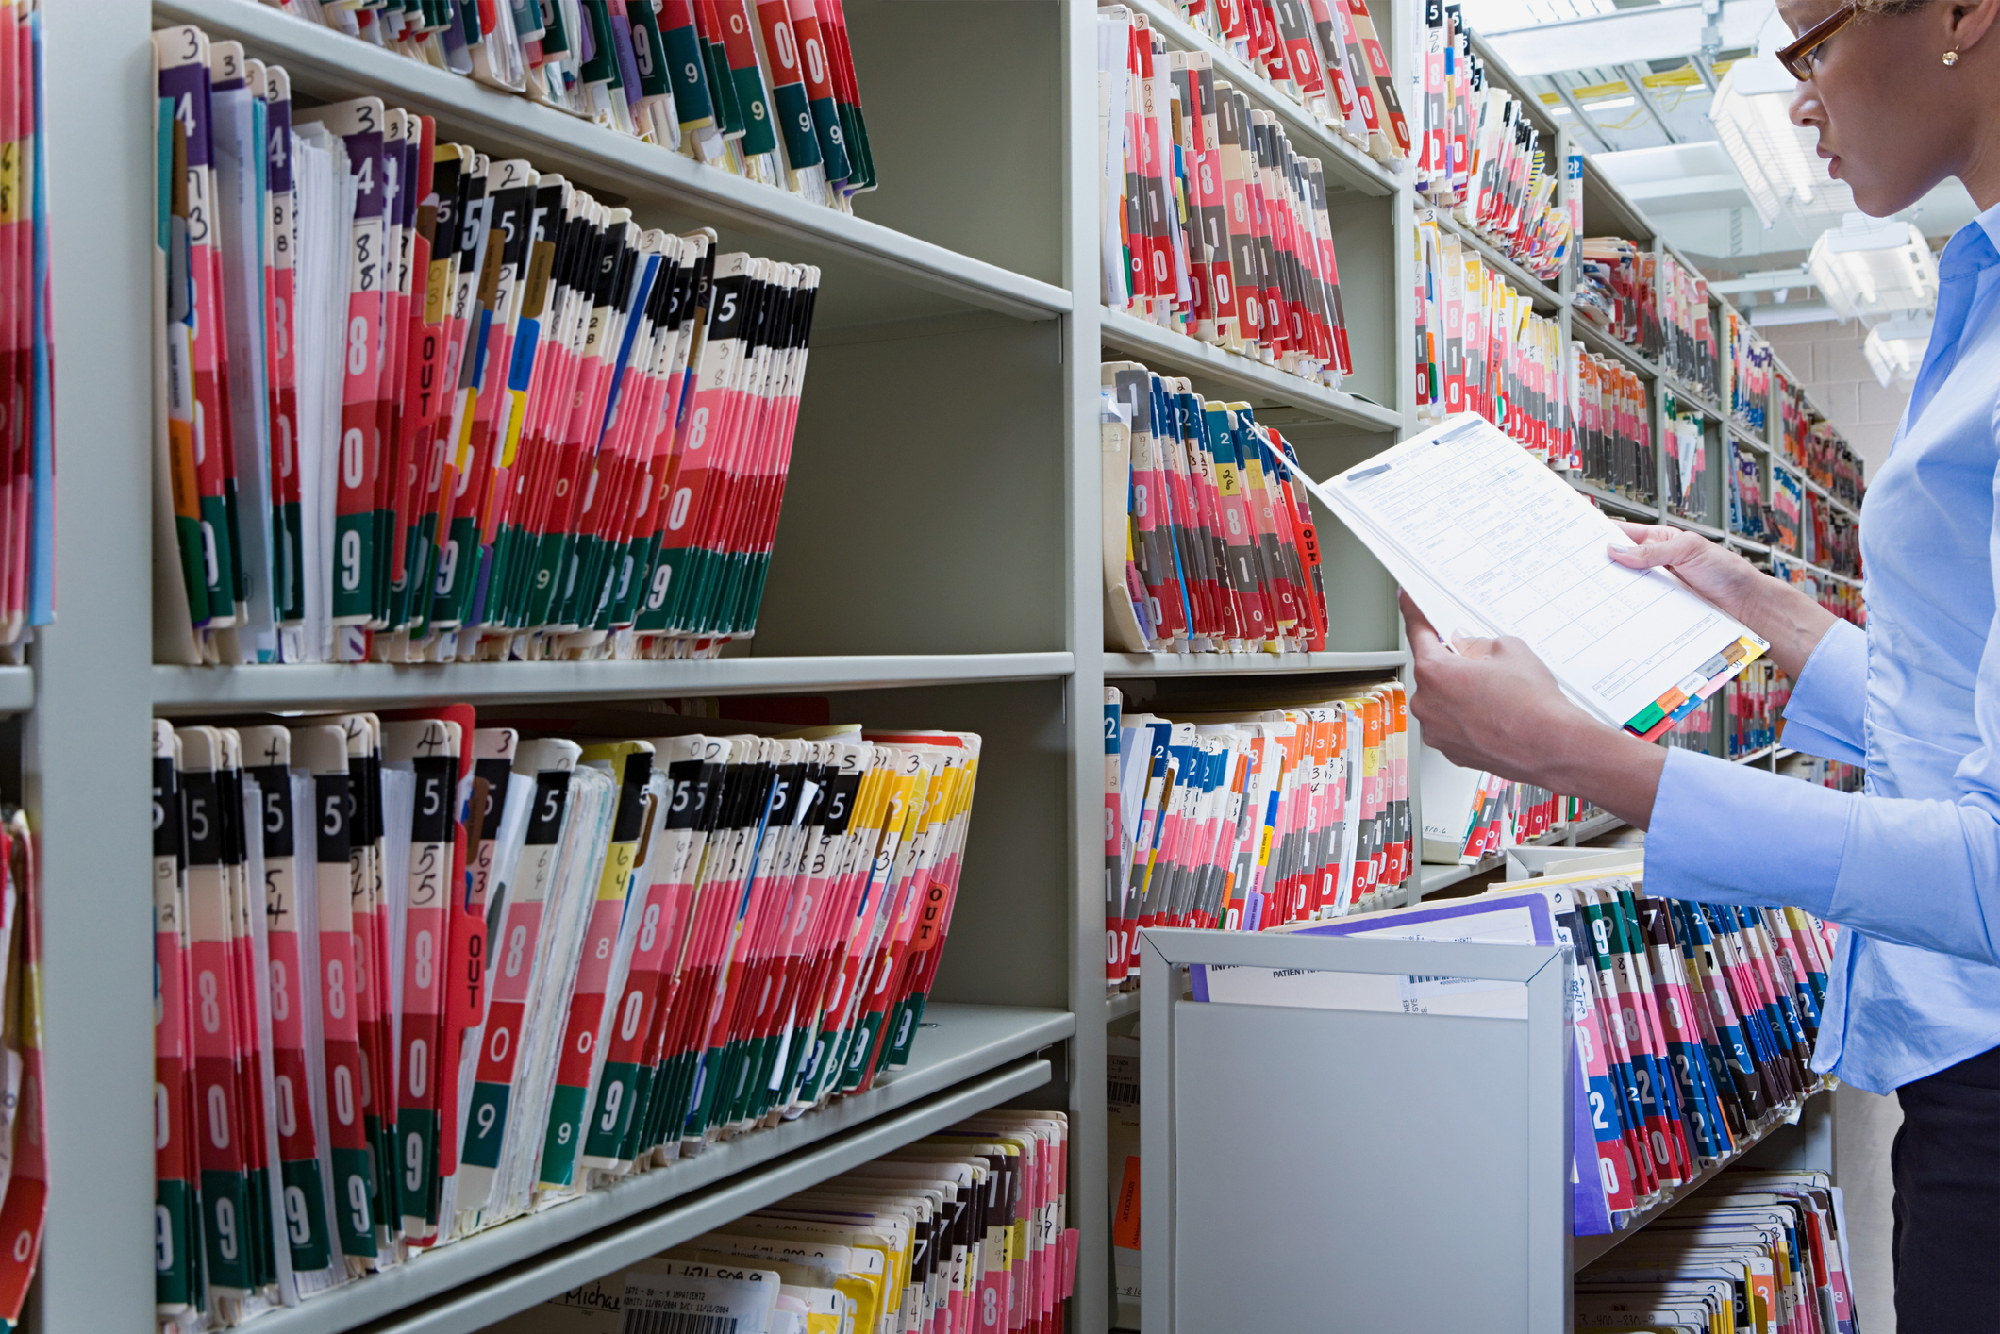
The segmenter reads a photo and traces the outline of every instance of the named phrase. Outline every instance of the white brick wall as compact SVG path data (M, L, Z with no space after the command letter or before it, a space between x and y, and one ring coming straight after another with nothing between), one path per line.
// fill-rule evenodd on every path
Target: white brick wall
M1878 384L1861 349L1867 332L1858 322L1846 325L1827 322L1769 327L1762 330L1779 357L1797 376L1804 378L1806 391L1862 459L1870 477L1887 457L1912 386L1895 381L1886 390Z

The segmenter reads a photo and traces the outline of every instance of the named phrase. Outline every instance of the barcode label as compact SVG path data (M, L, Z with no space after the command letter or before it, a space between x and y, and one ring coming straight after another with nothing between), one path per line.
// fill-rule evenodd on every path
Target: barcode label
M739 1323L738 1317L671 1311L627 1309L622 1334L736 1334Z
M1119 1081L1110 1081L1108 1085L1108 1103L1115 1104L1136 1105L1140 1103L1140 1095L1139 1086L1135 1083Z

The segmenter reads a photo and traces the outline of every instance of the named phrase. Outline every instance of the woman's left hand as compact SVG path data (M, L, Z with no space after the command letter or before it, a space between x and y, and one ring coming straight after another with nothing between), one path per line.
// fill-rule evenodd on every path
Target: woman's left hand
M1642 828L1648 820L1664 755L1663 749L1602 724L1565 696L1552 673L1524 641L1511 637L1488 640L1460 636L1452 652L1406 592L1399 595L1413 661L1415 688L1409 707L1422 725L1422 740L1457 765L1600 803Z
M1423 742L1464 768L1495 773L1507 779L1548 787L1550 762L1567 736L1594 725L1593 720L1563 694L1553 674L1527 644L1518 638L1478 639L1460 635L1452 652L1406 592L1399 595L1413 661L1416 688L1409 705L1423 726Z

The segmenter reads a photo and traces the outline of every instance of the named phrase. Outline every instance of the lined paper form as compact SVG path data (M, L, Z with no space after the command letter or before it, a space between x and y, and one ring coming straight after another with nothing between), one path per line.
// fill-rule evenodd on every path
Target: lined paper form
M1646 735L1706 698L1768 645L1664 571L1631 571L1611 561L1606 548L1624 533L1547 467L1477 414L1462 414L1341 474L1327 484L1305 483L1386 564L1449 643L1455 631L1486 637L1514 634L1533 648L1571 696L1609 722Z

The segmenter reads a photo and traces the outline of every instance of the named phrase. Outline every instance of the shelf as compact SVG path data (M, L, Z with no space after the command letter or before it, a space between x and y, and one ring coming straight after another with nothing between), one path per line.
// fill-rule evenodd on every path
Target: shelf
M1642 377L1655 381L1657 387L1671 392L1679 399L1716 421L1725 423L1729 416L1706 392L1688 384L1660 363L1635 348L1612 336L1578 313L1571 320L1572 339L1579 339L1591 352L1617 360Z
M1828 580L1856 588L1862 587L1862 581L1807 562L1802 562L1804 568L1816 578Z
M1477 866L1436 864L1420 864L1418 876L1421 893L1425 896L1464 881L1479 873Z
M1572 339L1581 341L1590 352L1622 362L1629 369L1647 379L1657 380L1661 377L1658 367L1638 350L1611 336L1579 314L1574 313L1570 322Z
M153 701L162 712L197 713L252 708L295 709L351 704L408 706L442 701L492 705L587 697L599 700L800 691L860 690L957 683L1064 678L1074 670L1071 653L1050 653L820 657L729 658L698 661L484 662L425 665L321 664L217 667L153 666Z
M1107 680L1180 676L1265 676L1400 669L1408 664L1408 654L1399 650L1373 652L1326 652L1277 655L1240 653L1229 654L1105 653L1104 673Z
M1578 188L1583 192L1585 213L1583 225L1585 236L1601 236L1611 232L1622 234L1644 247L1655 238L1656 233L1649 219L1609 177L1589 155L1583 159L1583 179ZM1601 214L1608 209L1614 216L1607 222L1603 217L1592 218L1592 213Z
M1114 1022L1137 1014L1140 1009L1141 992L1134 990L1107 994L1105 1005L1107 1023Z
M1798 473L1807 491L1818 496L1832 508L1851 519L1859 521L1859 510L1845 501L1833 496L1829 490L1795 465L1787 463L1788 469Z
M1505 849L1489 855L1474 864L1420 864L1418 878L1421 898L1474 877L1488 873L1505 865L1506 853ZM1543 847L1558 846L1574 846L1623 826L1626 821L1607 812L1601 812L1575 824L1550 833L1521 846Z
M262 1334L330 1334L364 1325L374 1334L468 1334L590 1279L603 1276L975 1114L1048 1084L1052 1066L1031 1054L1074 1033L1074 1017L1063 1011L935 1004L928 1007L909 1067L884 1078L871 1089L777 1127L710 1146L706 1152L424 1254L408 1263L312 1298L302 1306L268 1313L245 1326Z
M1739 1160L1777 1128L1789 1124L1782 1114L1773 1113L1769 1122L1753 1134L1737 1149L1699 1172L1693 1181L1676 1188L1664 1199L1645 1209L1634 1213L1625 1228L1609 1233L1572 1239L1573 1270L1580 1271L1640 1231L1649 1223L1696 1193L1713 1178ZM1823 1085L1808 1092L1798 1105L1826 1089Z
M1779 746L1774 752L1773 757L1774 761L1781 761L1800 753L1790 748Z
M1668 512L1662 516L1662 523L1698 533L1716 541L1724 541L1727 535L1721 528L1713 526Z
M1727 419L1725 423L1730 437L1738 443L1750 449L1768 456L1772 451L1769 444L1731 419Z
M1599 501L1601 505L1616 508L1629 514L1656 523L1660 521L1661 516L1658 507L1606 490L1582 479L1573 473L1565 474L1571 486L1579 492Z
M1104 308L1101 312L1101 344L1131 353L1157 372L1190 375L1240 393L1257 395L1283 406L1299 409L1337 423L1375 432L1403 430L1402 414L1349 393L1314 384L1292 374L1125 313Z
M1192 27L1169 5L1156 0L1124 0L1128 7L1146 17L1149 26L1160 33L1171 48L1209 52L1215 75L1282 120L1294 151L1319 158L1326 174L1330 194L1338 185L1379 196L1391 194L1398 186L1397 174L1322 122L1259 73Z
M1496 269L1518 290L1531 298L1542 314L1552 314L1561 310L1566 303L1557 292L1473 228L1459 221L1445 208L1432 205L1420 198L1417 202L1419 222L1428 213L1446 230L1474 249L1484 263Z
M1775 751L1777 747L1768 745L1734 758L1730 761L1739 764L1752 764L1771 756Z
M1752 539L1733 533L1727 533L1724 540L1729 545L1749 553L1761 555L1770 555L1772 550L1769 544Z
M1719 422L1727 417L1719 403L1704 391L1686 383L1671 371L1662 366L1659 377L1660 387L1672 393L1682 402L1692 406L1709 418Z
M790 245L806 245L818 252L809 261L858 261L867 283L886 273L911 286L959 302L1029 320L1047 320L1074 309L1070 291L734 175L524 97L499 91L250 0L154 0L156 21L198 24L212 39L241 40L255 57L283 64L299 92L345 99L361 86L390 104L437 117L440 141L460 135L496 158L515 154L591 189L631 204L698 210L701 222L731 224Z
M26 666L0 666L0 716L26 712L34 707L36 694L33 668Z

